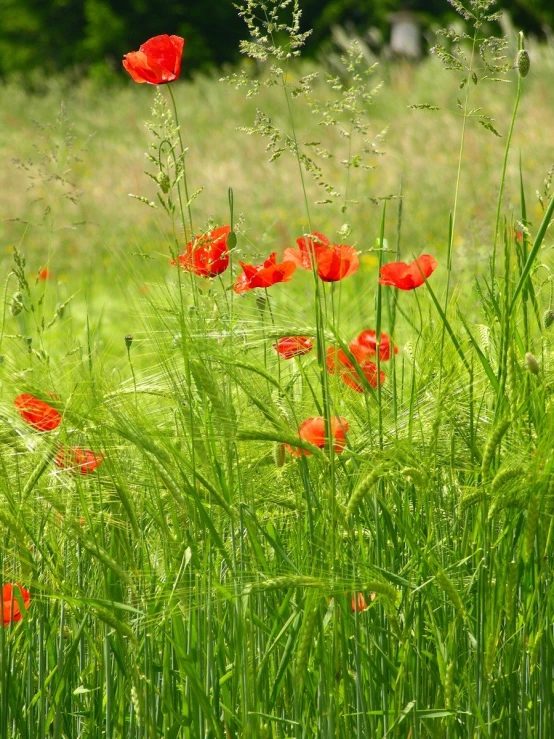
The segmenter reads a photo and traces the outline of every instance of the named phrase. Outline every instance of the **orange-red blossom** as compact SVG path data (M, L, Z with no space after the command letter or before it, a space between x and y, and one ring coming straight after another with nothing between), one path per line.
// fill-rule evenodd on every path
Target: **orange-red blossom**
M300 425L298 433L299 438L308 442L320 448L324 448L326 440L325 433L325 419L321 416L306 419ZM330 428L333 439L333 448L336 453L341 453L344 449L346 445L346 436L349 426L348 421L342 417L332 417L330 420ZM295 456L310 456L310 452L303 449L295 448L288 444L285 444L286 449Z

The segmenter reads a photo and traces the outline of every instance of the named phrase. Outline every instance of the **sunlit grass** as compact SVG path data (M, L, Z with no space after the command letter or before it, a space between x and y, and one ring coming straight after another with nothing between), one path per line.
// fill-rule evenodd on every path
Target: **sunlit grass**
M40 161L32 145L62 147L42 166L71 182L41 178L26 192L28 170L2 169L2 214L23 219L4 223L6 277L2 336L0 466L2 541L0 571L4 582L20 582L31 590L31 605L23 620L0 630L0 737L25 739L259 737L483 737L552 737L554 444L552 338L543 311L552 308L550 223L553 205L542 184L554 152L546 137L552 112L551 54L544 49L525 85L507 173L497 273L488 272L497 198L514 85L472 90L475 107L485 103L503 137L468 126L453 247L451 297L445 310L447 250L460 136L457 84L430 59L417 68L393 67L384 71L385 84L371 111L376 133L390 122L385 157L350 184L355 206L311 211L314 228L336 239L345 221L350 227L343 240L361 249L360 270L343 281L324 285L305 270L259 294L234 295L232 270L213 280L198 279L169 265L174 233L160 212L128 198L129 192L155 200L155 187L143 174L152 89L129 88L100 92L86 86L62 91L77 147L94 133L78 160L63 164L70 142L58 125L43 145L29 118L53 124L63 95L55 82L42 98L14 89L0 90L10 104L1 145L10 156ZM239 244L231 259L257 263L308 231L297 169L285 158L270 167L260 141L234 130L251 122L256 103L213 79L175 85L191 191L205 187L193 206L198 232L210 218L218 225L230 222L227 187L232 186ZM318 347L345 346L367 327L390 333L400 353L381 363L385 384L356 394L313 353L282 360L271 345L282 335L317 337ZM350 423L343 453L311 448L310 457L286 453L303 419L342 416ZM394 260L398 249L407 262L425 251L440 261L427 283L407 293L378 285L379 263ZM19 416L12 399L22 392L35 393L64 413L58 429L38 434ZM54 461L61 446L91 449L105 457L97 471L82 476L60 468ZM289 126L280 101L269 94L263 99L279 126ZM24 273L29 285L20 312L12 300ZM446 110L420 113L406 106L429 102ZM303 137L314 135L309 118L299 120ZM329 179L339 178L339 165L329 160ZM529 233L518 240L514 228L523 221ZM46 263L53 277L34 279ZM369 199L401 194L386 204ZM309 202L319 194L308 182Z

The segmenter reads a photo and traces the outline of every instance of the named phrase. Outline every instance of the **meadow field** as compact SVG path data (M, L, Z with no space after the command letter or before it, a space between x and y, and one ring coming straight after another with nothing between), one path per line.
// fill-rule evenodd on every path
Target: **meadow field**
M32 91L14 82L0 86L0 256L3 304L0 328L0 508L4 627L0 632L0 738L5 739L301 739L323 738L550 739L554 734L554 404L554 285L552 271L554 48L527 41L531 66L513 29L497 70L479 24L473 37L451 40L460 69L446 70L435 55L418 64L375 62L362 43L312 62L281 57L282 39L264 62L247 56L241 69L154 86L129 83L102 88L92 81L44 80ZM281 31L295 49L294 25ZM483 15L487 3L474 1L470 7ZM218 248L218 260L197 262Z

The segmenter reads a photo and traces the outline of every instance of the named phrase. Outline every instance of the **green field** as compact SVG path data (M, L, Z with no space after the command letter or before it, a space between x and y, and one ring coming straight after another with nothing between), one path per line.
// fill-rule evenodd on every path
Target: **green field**
M256 97L213 76L171 83L186 156L182 155L168 86L122 85L100 90L94 83L47 80L33 94L14 84L0 86L0 216L3 316L0 332L0 571L3 583L20 583L31 594L24 617L12 624L7 601L0 638L0 739L402 738L550 739L554 734L554 562L553 247L551 178L554 50L529 43L532 70L523 79L511 65L519 42L514 32L506 52L510 68L494 75L466 43L467 69L446 72L434 56L417 65L383 63L370 71L372 60L362 54L355 72L331 55L317 65L285 62L283 75L247 58L242 69L249 85L262 80ZM232 289L242 262L256 265L313 231L358 249L360 266L353 275L329 283L299 268L290 281L238 295ZM169 265L191 237L228 224L237 235L228 270L210 280ZM439 266L419 288L404 290L379 284L380 267L390 262L411 261L422 254L434 255ZM399 353L374 358L377 382L347 346L366 328L390 334ZM345 443L309 445L298 436L302 421L319 416L327 433L340 416ZM18 413L14 398L29 393L55 408L52 428L38 428ZM300 335L313 339L314 349L305 355L284 360L272 347L279 338ZM328 371L327 351L342 349L351 374ZM83 471L75 448L91 450L101 465ZM260 108L266 137L248 133ZM153 179L159 172L145 152L158 156L169 182ZM184 160L187 178L174 174Z

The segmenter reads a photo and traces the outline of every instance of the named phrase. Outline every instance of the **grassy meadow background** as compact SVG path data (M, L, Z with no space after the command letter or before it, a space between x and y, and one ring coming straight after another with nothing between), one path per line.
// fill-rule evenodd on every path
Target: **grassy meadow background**
M358 203L311 206L312 228L361 250L359 272L325 291L325 341L328 346L380 325L401 349L384 368L388 379L375 391L357 395L320 370L315 354L280 362L270 345L281 335L315 333L313 278L306 272L268 290L269 302L232 295L229 272L209 285L169 266L174 234L163 212L129 197L129 192L155 201L155 184L144 174L154 90L147 85L98 86L48 79L39 95L12 84L0 86L0 257L4 306L1 344L0 571L5 582L20 582L31 590L31 606L23 621L0 631L0 737L28 739L147 739L360 737L546 739L552 736L554 651L552 566L554 429L552 339L542 315L551 307L552 236L547 232L519 302L509 305L550 198L543 185L553 163L554 49L532 45L508 166L503 209L507 236L499 241L497 280L491 294L489 268L499 184L517 81L471 86L471 106L493 117L499 138L469 118L463 152L448 312L441 316L426 286L405 294L378 286L379 260L433 254L440 264L428 283L444 306L449 219L453 206L461 131L459 75L443 71L435 57L416 65L379 65L371 79L382 87L368 111L375 136L387 129L373 170L353 170L348 196ZM253 98L209 76L173 84L185 147L190 190L204 189L194 201L195 232L230 222L227 188L232 187L239 244L233 258L255 264L309 232L296 161L285 155L270 165L263 140L236 129L251 124L258 105L284 130L291 129L279 89L269 87ZM351 423L344 454L283 455L303 419L320 414L325 403ZM325 177L344 193L345 140L318 125L300 101L292 106L300 138L320 140L335 155L324 163ZM54 398L65 418L57 431L37 435L18 417L12 399L23 391ZM51 464L60 443L103 452L105 461L94 475L72 475ZM21 314L12 316L14 245L25 258L30 291ZM512 229L521 218L520 159L529 236L519 245ZM297 77L332 64L330 59L293 71ZM368 608L352 609L352 594L363 592ZM529 372L526 351L538 358L539 375ZM320 189L308 179L308 201L321 199ZM318 81L315 95L326 100L330 89ZM426 102L441 110L412 110L408 106ZM49 279L35 279L46 265Z

